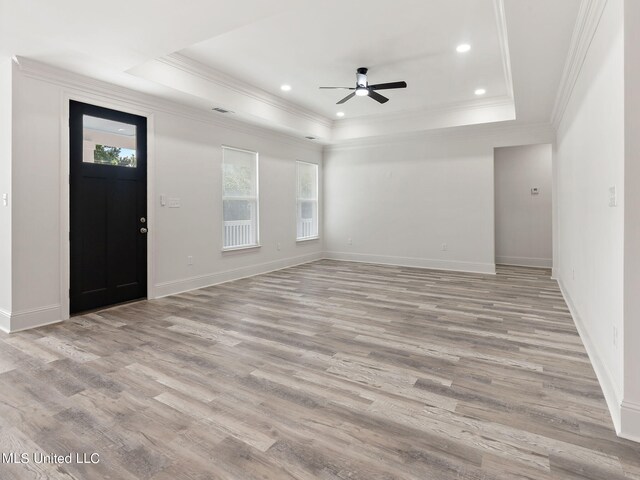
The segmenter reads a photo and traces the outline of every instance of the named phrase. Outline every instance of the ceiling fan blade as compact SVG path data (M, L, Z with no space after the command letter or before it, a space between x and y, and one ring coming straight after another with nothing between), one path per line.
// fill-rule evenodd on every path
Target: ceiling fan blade
M385 83L379 84L369 85L369 89L374 90L394 89L401 88L405 88L407 87L407 83L403 81L399 81L401 82L395 82Z
M356 95L355 92L353 92L341 100L336 103L338 104L342 104L354 97Z
M321 89L340 89L355 90L355 88L351 87L318 87Z
M382 104L382 103L386 103L389 99L388 98L383 96L372 90L370 90L369 93L369 97L370 97L375 100ZM356 93L352 94L353 95Z

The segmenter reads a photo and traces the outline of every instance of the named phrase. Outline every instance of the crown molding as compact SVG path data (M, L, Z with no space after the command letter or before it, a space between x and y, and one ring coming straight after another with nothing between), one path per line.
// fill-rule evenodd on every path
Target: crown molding
M536 123L517 123L513 121L505 121L485 124L478 124L460 127L453 127L417 132L395 134L383 137L370 137L345 141L338 144L325 145L324 152L328 153L366 148L376 148L404 144L419 141L435 142L440 141L481 141L485 143L491 148L532 144L553 143L556 137L556 132L552 125L546 122Z
M573 33L568 53L551 117L551 123L557 131L564 116L574 88L578 79L591 44L608 0L582 0Z
M425 132L440 131L451 128L462 128L474 125L488 124L515 120L515 108L513 100L505 96L479 101L465 102L453 105L447 105L436 108L371 118L349 120L335 124L329 144L341 144L372 137L385 137L397 135Z
M177 101L167 99L82 75L45 64L41 62L24 57L18 57L15 67L25 76L59 86L63 88L100 96L119 103L131 105L150 113L155 112L161 112L204 123L218 126L269 140L276 141L312 151L317 152L322 150L322 144L311 142L292 135L231 118L219 116L208 111L185 105Z
M174 53L156 60L164 64L200 78L240 94L261 102L290 114L304 118L320 124L331 129L332 120L295 104L287 101L251 85L236 78L232 77L210 67L179 53Z
M505 82L507 89L507 96L512 99L514 98L514 93L513 82L510 58L507 23L504 4L504 0L494 0L494 8L496 19L496 23L502 59Z
M426 117L434 117L443 116L452 113L457 113L465 111L474 111L509 106L513 106L513 99L507 96L498 96L488 98L476 99L446 104L442 104L427 108L416 109L408 111L387 114L385 115L369 115L344 119L337 119L333 121L333 126L344 126L359 125L368 126L387 123L402 120L416 120Z

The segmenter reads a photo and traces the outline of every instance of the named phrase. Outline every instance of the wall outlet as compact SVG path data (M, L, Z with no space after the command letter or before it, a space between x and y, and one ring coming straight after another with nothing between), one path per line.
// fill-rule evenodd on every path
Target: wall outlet
M348 238L347 243L348 245L352 245L352 238Z
M613 344L617 349L618 343L618 330L616 326L614 324L613 329Z
M441 246L441 250L443 251L447 251L448 246L446 245L448 244L444 243Z
M193 256L188 256L187 259L187 263L190 267L191 266L194 264L193 261Z

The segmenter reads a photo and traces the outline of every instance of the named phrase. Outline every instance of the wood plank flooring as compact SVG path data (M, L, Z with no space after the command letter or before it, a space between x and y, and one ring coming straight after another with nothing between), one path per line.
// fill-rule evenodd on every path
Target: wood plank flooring
M73 318L62 324L0 337L0 453L100 453L99 464L0 464L0 479L240 479L369 479L536 479L640 479L640 445L616 438L600 387L557 286L546 270L499 266L496 276L328 261L321 261L154 301L131 304Z

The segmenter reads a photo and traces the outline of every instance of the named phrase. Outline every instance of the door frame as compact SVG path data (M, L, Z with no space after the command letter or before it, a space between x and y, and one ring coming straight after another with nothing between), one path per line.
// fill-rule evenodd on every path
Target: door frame
M155 199L155 130L154 113L138 104L122 100L118 100L83 92L64 90L61 98L60 139L61 150L60 155L60 308L61 320L68 320L70 316L70 299L69 295L71 274L70 231L70 147L70 109L69 104L71 100L145 117L147 121L147 222L149 231L147 235L147 299L155 298L155 266L153 261L156 243L155 230L155 221L156 217L154 197Z

